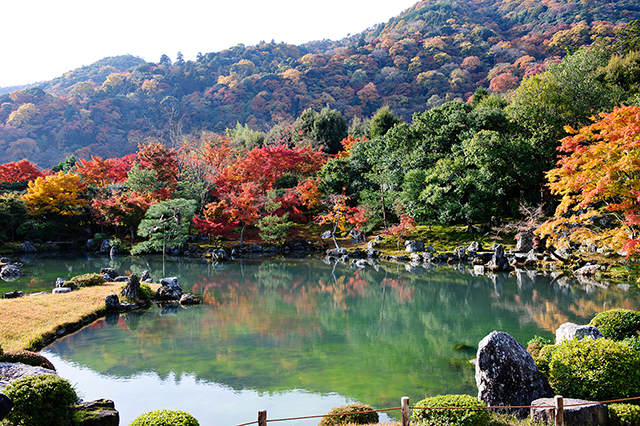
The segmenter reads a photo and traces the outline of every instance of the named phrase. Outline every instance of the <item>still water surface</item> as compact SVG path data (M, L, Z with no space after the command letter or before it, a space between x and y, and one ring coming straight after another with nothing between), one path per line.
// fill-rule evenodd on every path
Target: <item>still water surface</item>
M72 381L85 401L104 397L114 400L124 426L143 412L164 408L184 410L193 414L203 425L235 425L256 420L258 410L267 409L269 419L322 414L335 406L357 401L381 408L398 407L402 396L409 396L412 403L427 396L446 393L476 394L473 367L467 362L474 357L478 342L493 330L506 331L524 344L536 335L552 338L554 329L564 322L587 323L596 313L616 307L640 309L640 296L637 289L613 286L607 289L592 283L580 283L562 276L540 276L524 272L490 276L474 276L465 266L428 268L383 263L360 270L315 258L237 260L221 265L177 259L166 261L164 276L177 276L185 291L196 293L206 302L199 306L169 309L155 306L146 311L110 316L56 342L42 351L56 366L60 375ZM147 268L156 282L163 276L160 257L121 257L114 261L95 257L46 259L36 256L21 269L28 274L16 281L1 284L3 291L17 289L29 292L52 289L56 277L66 278L110 265L122 274L139 273ZM316 425L317 419L280 423L284 425Z

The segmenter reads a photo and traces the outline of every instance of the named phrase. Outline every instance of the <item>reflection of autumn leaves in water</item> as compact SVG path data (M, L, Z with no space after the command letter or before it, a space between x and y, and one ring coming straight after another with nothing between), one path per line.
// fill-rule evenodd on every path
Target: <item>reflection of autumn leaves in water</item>
M405 279L399 278L386 278L382 280L381 286L393 289L397 291L397 297L399 302L403 304L413 299L415 291L415 287L408 287L409 281Z

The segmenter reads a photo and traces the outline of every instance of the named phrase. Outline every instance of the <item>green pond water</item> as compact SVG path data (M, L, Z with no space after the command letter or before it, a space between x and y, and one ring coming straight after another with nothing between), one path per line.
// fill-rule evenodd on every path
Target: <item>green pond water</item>
M474 357L478 342L493 330L506 331L524 345L536 335L552 339L554 330L565 321L586 324L596 313L616 307L640 309L639 290L625 286L604 288L595 282L581 283L563 276L521 272L491 276L474 276L467 266L416 267L383 262L361 269L316 258L237 260L221 265L183 259L168 259L164 265L160 257L121 257L114 260L95 257L34 258L23 262L24 277L2 285L3 290L50 291L57 277L66 278L110 266L125 274L149 270L156 283L163 276L177 276L184 290L199 295L205 304L186 308L152 307L148 310L108 316L73 334L60 339L41 352L55 364L60 375L71 381L85 400L108 398L114 400L124 426L143 412L165 408L189 411L204 425L235 425L256 420L258 410L267 409L269 419L325 414L333 406L358 401L380 408L399 407L402 396L409 396L412 403L428 396L447 393L477 394L473 367L468 361ZM317 425L318 418L278 423L284 425ZM397 418L400 412L390 412L391 418Z

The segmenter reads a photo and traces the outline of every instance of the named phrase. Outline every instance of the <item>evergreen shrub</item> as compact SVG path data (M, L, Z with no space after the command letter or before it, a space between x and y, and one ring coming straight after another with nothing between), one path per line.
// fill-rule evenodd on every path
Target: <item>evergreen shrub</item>
M199 426L197 419L190 414L184 411L163 409L155 411L148 412L141 415L132 421L129 426Z
M549 382L555 393L567 397L597 401L629 397L640 396L640 352L636 351L628 343L601 338L602 339L567 340L558 345L543 348L543 352L548 348L552 348L545 354L548 367L547 375Z
M424 410L414 409L411 417L413 423L418 425L441 426L488 426L491 420L491 415L487 409L448 409ZM475 397L467 395L437 395L439 396L430 397L416 403L415 407L484 407L487 405Z
M369 405L358 403L351 404L335 407L329 411L328 415L336 415L338 416L323 417L317 426L330 426L348 424L363 424L378 423L379 419L378 413L374 411L373 407ZM361 412L371 411L367 413L363 413Z
M614 309L597 314L589 324L597 327L606 338L614 340L622 340L631 337L637 337L640 333L640 312L626 309Z
M72 385L66 380L54 374L44 374L24 377L9 384L3 392L16 404L6 418L7 422L14 426L71 426L72 410L71 406L77 403L78 397Z
M640 425L640 406L631 404L614 403L612 404L608 404L609 426L635 426Z
M72 278L64 284L68 284L71 286L78 288L95 286L104 284L105 280L102 274L96 273L90 273L81 275Z

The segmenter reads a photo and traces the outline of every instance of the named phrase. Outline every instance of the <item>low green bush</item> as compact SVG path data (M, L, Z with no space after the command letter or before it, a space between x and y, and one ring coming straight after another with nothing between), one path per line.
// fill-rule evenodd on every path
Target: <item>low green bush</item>
M90 273L81 275L72 278L64 285L69 284L73 287L79 288L95 286L104 284L105 280L102 274L96 273Z
M72 410L71 406L77 403L78 397L72 385L66 380L54 374L45 374L36 376L27 376L10 383L3 392L16 404L5 420L12 426L71 426Z
M635 426L640 425L640 405L613 403L608 405L609 422L609 426Z
M614 340L622 340L626 338L637 336L640 334L640 312L626 309L614 309L597 314L589 324L597 327L606 338Z
M329 411L328 415L333 415L330 417L323 417L317 426L330 426L348 424L363 424L378 423L379 417L372 406L358 403L351 404L335 407Z
M149 301L155 297L155 292L153 291L148 283L140 283L139 296L141 300Z
M640 395L640 353L624 342L619 342L602 338L601 339L567 340L555 346L548 353L548 380L555 393L567 397L598 401L603 400L631 397Z
M182 411L162 409L164 410L153 411L142 414L131 422L129 426L199 426L198 421L189 413Z
M537 335L529 341L526 349L532 357L538 356L543 347L550 345L554 342Z
M443 409L425 410L413 409L411 418L414 423L419 425L440 426L485 426L489 424L491 420L491 415L487 409ZM467 395L437 395L439 396L430 397L416 403L414 407L484 407L487 405L475 397Z
M51 370L55 371L55 368L51 362L45 357L37 353L30 351L22 350L11 352L4 353L4 355L0 349L0 362L15 363L21 363L26 364L32 366L42 367Z

